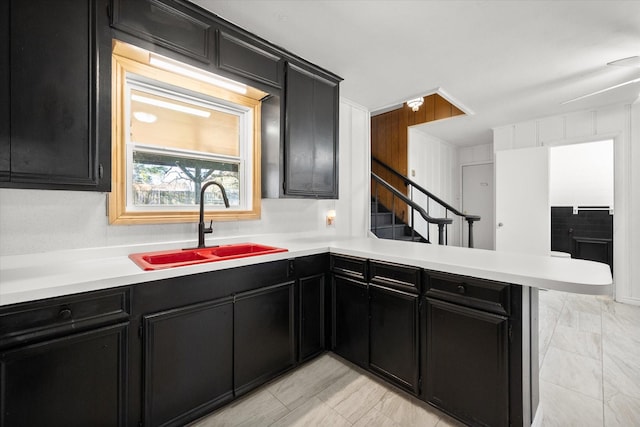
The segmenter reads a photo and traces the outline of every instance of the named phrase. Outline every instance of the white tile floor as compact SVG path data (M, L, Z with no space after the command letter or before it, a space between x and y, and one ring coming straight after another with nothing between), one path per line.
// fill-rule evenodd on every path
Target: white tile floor
M618 304L605 297L583 296L550 291L540 291L540 398L544 413L543 426L572 426L627 427L640 426L640 307ZM237 426L371 426L461 426L458 422L428 405L329 353L270 383L195 423L190 427Z

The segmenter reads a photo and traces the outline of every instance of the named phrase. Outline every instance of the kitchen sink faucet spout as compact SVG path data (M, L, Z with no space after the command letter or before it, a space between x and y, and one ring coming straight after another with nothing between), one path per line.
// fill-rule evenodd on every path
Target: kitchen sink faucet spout
M220 183L213 181L208 181L202 185L200 195L199 225L198 226L198 248L205 248L205 234L209 234L213 232L211 220L209 227L205 227L204 220L204 195L205 191L209 186L214 185L218 186L221 191L223 200L226 208L229 208L230 206L226 192L225 188Z

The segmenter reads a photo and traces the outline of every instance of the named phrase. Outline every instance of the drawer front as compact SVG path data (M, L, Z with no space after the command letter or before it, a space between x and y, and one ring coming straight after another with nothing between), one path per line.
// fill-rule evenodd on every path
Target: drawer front
M340 274L356 278L366 281L366 270L367 260L365 259L354 257L339 255L332 255L331 260L331 271L334 273Z
M0 348L9 346L14 344L31 342L39 339L72 331L79 331L88 328L124 320L129 317L130 309L130 300L128 288L115 291L96 292L70 297L62 297L34 303L19 304L0 311Z
M236 74L277 87L281 87L281 73L279 64L280 58L251 44L222 31L218 31L218 67Z
M414 293L419 293L421 289L420 284L421 270L418 268L378 261L371 261L369 266L370 270L370 282L376 284L401 290Z
M498 282L438 272L427 272L428 277L427 286L427 296L499 314L504 315L510 315L510 284Z

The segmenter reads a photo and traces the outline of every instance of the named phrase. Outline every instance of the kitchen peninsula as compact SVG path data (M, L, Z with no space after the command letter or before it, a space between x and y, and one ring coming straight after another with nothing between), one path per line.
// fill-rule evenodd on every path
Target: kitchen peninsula
M205 414L329 349L469 424L531 425L537 404L537 289L542 288L586 294L610 293L611 275L607 265L586 261L373 239L274 235L210 240L209 244L250 242L286 248L288 252L154 271L143 271L128 258L129 253L188 247L192 242L87 249L1 257L0 262L1 361L4 369L4 408L24 409L17 390L30 391L34 401L46 401L59 380L69 399L82 396L93 409L86 418L98 413L118 425L180 425ZM67 366L69 375L43 384L38 377L24 377L25 373L41 368L48 355ZM93 377L95 373L72 369L89 363L95 371L97 386L105 392L85 394L75 376ZM181 400L165 390L164 381L189 392ZM453 400L452 389L468 391L464 403ZM480 395L469 386L477 380L483 386ZM8 426L12 419L10 410L4 414ZM452 346L460 350L451 361ZM62 406L47 409L63 413ZM477 340L491 340L480 346ZM32 416L44 416L45 410Z

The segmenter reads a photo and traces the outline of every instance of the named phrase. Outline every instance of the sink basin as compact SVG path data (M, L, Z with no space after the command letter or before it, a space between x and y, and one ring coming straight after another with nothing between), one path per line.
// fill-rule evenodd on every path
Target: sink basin
M145 270L156 270L203 263L227 260L260 255L282 252L286 252L287 249L251 243L240 243L207 248L183 249L130 254L129 258L135 262L138 266Z

